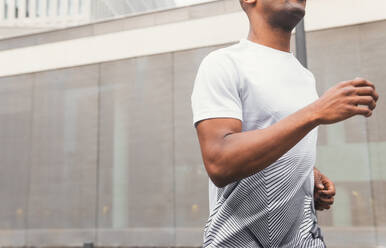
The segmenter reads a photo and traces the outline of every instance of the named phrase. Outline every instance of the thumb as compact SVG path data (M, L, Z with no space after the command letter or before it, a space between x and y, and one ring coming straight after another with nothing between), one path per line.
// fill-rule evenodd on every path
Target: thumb
M319 189L324 189L324 185L323 185L321 176L319 175L318 174L315 178L315 179L314 185Z
M319 179L315 184L317 188L322 190L323 189L325 188L321 181Z
M318 183L317 186L319 189L324 189L324 185L322 183Z

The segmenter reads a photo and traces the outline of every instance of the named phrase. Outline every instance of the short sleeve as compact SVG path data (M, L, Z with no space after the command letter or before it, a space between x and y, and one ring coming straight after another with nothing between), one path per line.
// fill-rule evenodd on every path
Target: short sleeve
M196 123L204 119L225 117L238 119L242 121L242 105L239 92L240 80L235 66L229 57L224 54L213 52L204 58L199 67L194 83L193 91L191 97L191 103L193 115L193 125L196 126Z

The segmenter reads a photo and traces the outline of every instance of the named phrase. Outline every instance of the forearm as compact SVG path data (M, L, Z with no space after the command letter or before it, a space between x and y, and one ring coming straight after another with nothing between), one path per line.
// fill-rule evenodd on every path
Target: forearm
M252 175L262 170L274 162L294 146L308 133L319 124L317 118L314 113L312 104L292 114L276 123L268 128L242 132L233 133L225 136L216 160L219 177L218 184L224 186L232 182Z

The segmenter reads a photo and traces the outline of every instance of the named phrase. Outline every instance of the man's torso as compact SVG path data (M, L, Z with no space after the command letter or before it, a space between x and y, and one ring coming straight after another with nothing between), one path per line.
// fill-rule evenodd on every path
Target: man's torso
M204 242L204 247L301 247L307 243L307 247L324 247L322 240L318 238L313 239L317 225L313 205L313 167L315 163L317 132L317 127L310 132L298 143L276 161L263 170L249 177L228 185L222 188L217 188L209 179L210 209L210 216L205 227ZM223 59L229 60L237 73L233 78L237 78L239 94L242 104L242 131L246 131L266 128L289 115L304 107L318 98L315 86L315 80L312 74L300 64L292 54L260 45L247 40L242 40L235 45L212 52L209 56L217 56L219 61Z

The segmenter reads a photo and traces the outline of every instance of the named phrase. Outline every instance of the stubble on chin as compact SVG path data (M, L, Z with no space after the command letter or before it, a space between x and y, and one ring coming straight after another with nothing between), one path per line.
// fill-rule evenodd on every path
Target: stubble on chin
M275 29L279 29L284 31L287 32L291 32L301 20L304 16L304 14L300 13L302 12L296 13L291 12L291 13L286 12L284 13L276 13L276 15L270 16L268 19L269 24Z

